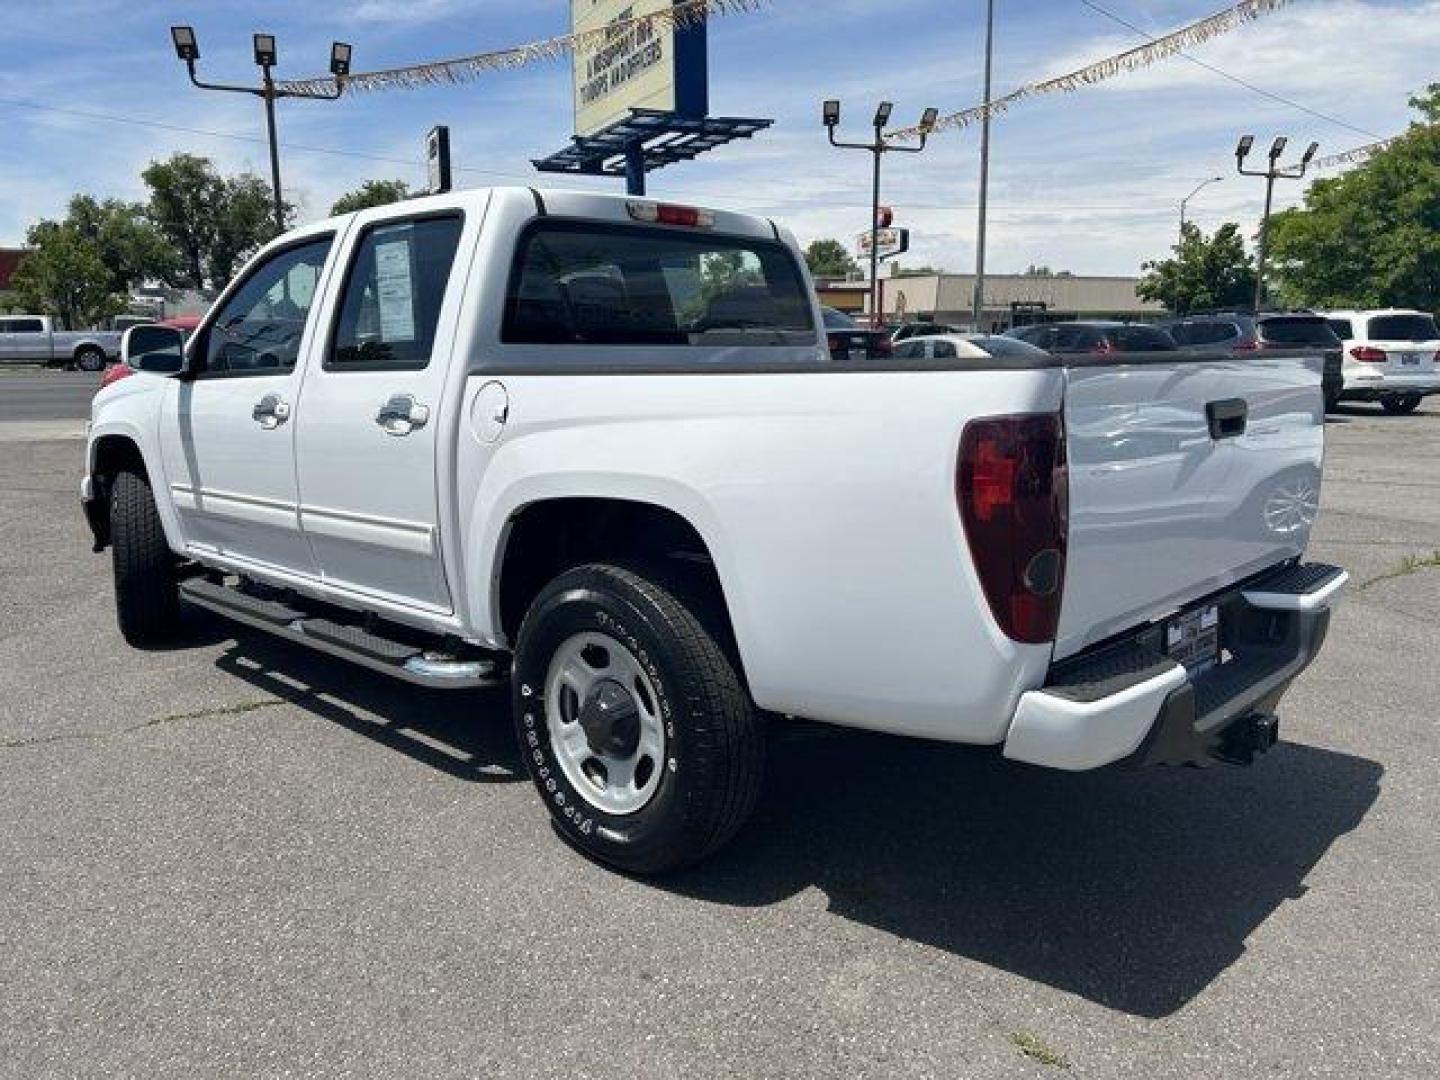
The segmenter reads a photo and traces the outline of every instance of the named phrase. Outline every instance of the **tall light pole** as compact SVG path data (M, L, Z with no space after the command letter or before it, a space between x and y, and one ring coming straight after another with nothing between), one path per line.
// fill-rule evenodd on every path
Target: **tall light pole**
M872 325L880 326L881 316L878 305L878 243L880 196L881 157L888 152L917 153L925 149L927 140L938 118L938 109L932 107L924 110L919 126L920 141L918 146L906 146L885 140L883 130L888 125L893 107L891 102L880 102L873 121L873 141L866 143L844 142L836 140L836 130L840 121L840 101L833 99L823 102L822 119L831 145L838 148L864 150L873 154L870 242L870 308Z
M1297 165L1281 168L1277 163L1288 141L1286 136L1276 137L1268 153L1266 169L1261 170L1245 169L1244 162L1253 146L1254 136L1246 134L1240 140L1235 151L1237 170L1241 175L1265 177L1266 181L1265 201L1258 241L1256 278L1253 303L1254 309L1259 312L1264 296L1264 285L1268 243L1268 223L1271 212L1274 181L1281 178L1298 179L1304 176L1318 149L1318 142L1311 142Z
M1204 180L1193 190L1179 202L1179 225L1177 245L1177 259L1180 254L1180 248L1183 244L1185 236L1184 230L1186 223L1186 209L1188 202L1207 186L1222 181L1224 177L1216 176ZM1180 311L1181 303L1181 294L1179 278L1177 273L1176 290L1174 301L1174 314L1184 314Z
M973 316L975 332L985 332L982 325L984 297L990 127L989 107L991 102L994 17L994 0L987 0L983 96L984 109L981 126L979 198Z
M177 57L185 63L191 82L201 89L250 94L264 100L270 158L275 222L277 231L284 232L285 226L274 102L281 98L301 98L323 100L335 100L343 94L346 78L350 75L352 50L351 44L335 41L331 45L330 71L337 81L334 92L301 91L277 88L271 72L278 60L275 35L260 33L253 34L254 59L262 72L261 86L256 87L211 83L200 80L197 75L196 66L200 53L194 28L189 26L172 26L170 30Z
M1184 229L1186 222L1186 206L1198 193L1211 184L1223 181L1223 176L1214 176L1203 181L1191 192L1179 202L1179 236L1183 242Z

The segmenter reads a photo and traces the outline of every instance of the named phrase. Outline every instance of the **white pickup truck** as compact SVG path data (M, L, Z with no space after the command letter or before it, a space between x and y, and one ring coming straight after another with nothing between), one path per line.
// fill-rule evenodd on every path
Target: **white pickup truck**
M83 371L99 371L119 354L121 335L119 331L66 331L56 329L52 317L35 315L0 315L0 363L41 363L48 366L73 365Z
M137 371L96 395L81 495L98 550L112 545L119 628L136 645L177 634L181 600L430 688L509 683L522 754L562 836L586 853L633 872L657 872L703 857L736 832L758 797L767 722L795 717L999 749L1010 759L1074 771L1123 764L1243 762L1275 740L1277 700L1319 649L1344 571L1301 562L1317 507L1322 451L1320 356L1145 354L870 361L831 358L804 261L790 233L765 218L592 194L497 188L426 198L333 219L290 233L255 256L187 342L162 326L129 330L125 361Z

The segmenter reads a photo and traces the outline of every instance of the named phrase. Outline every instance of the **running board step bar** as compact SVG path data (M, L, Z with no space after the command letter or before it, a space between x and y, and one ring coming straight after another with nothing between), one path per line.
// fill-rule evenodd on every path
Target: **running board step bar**
M463 689L503 685L508 679L503 661L489 657L456 657L378 634L359 626L344 624L323 617L311 616L281 600L264 598L202 577L181 582L180 595L188 602L247 625L412 683L432 688Z

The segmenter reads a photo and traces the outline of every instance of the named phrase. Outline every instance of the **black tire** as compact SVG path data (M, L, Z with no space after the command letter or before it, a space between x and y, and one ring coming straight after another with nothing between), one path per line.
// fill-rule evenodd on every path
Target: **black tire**
M760 790L764 753L763 724L726 646L730 636L717 602L702 591L665 586L654 571L596 563L568 571L551 582L530 606L518 636L512 680L514 714L522 755L559 834L588 857L635 874L658 874L704 859L732 837L752 812ZM609 814L575 789L562 770L551 743L545 689L552 658L564 643L579 633L598 633L626 647L640 662L658 697L656 711L665 723L665 760L656 790L639 809L620 815Z
M1401 395L1390 395L1382 398L1381 403L1382 407L1387 414L1400 415L1414 412L1418 407L1421 401L1421 396L1417 394L1405 394Z
M87 372L99 372L103 370L106 364L106 355L99 347L87 346L76 351L74 358L75 365L79 370Z
M131 646L146 647L172 639L179 625L179 608L177 560L169 549L148 480L135 472L123 471L114 476L110 497L111 538L117 619L122 636Z

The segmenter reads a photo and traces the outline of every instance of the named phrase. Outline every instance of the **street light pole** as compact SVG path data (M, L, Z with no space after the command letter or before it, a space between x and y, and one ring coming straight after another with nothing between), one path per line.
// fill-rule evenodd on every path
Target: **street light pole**
M979 198L976 257L976 269L972 316L976 332L985 332L981 324L983 316L988 193L988 173L991 117L988 109L991 103L994 13L994 0L987 1L983 97L984 109L981 126Z
M887 141L884 137L884 128L889 122L893 107L890 102L880 102L873 121L873 140L867 143L844 142L836 140L836 132L840 119L840 101L830 98L823 103L822 121L827 130L829 143L836 148L863 150L873 154L870 236L870 308L872 326L879 326L881 321L878 298L878 246L881 162L882 154L889 152L918 153L925 149L928 138L938 118L938 109L926 108L919 125L920 141L918 146L906 146Z
M196 67L200 54L194 29L189 26L172 26L171 36L178 58L185 63L190 80L198 88L225 92L242 93L259 97L264 101L271 169L273 208L277 233L285 230L285 217L281 183L275 103L280 98L302 98L314 100L336 100L343 94L346 80L350 73L352 50L351 44L335 41L331 47L330 71L335 78L334 92L282 89L273 81L272 70L279 59L274 35L258 33L253 35L254 58L263 73L260 87L213 83L200 80Z
M1186 209L1188 202L1207 186L1222 181L1224 177L1216 176L1203 181L1185 197L1179 202L1179 226L1176 253L1179 259L1185 236L1184 230L1186 223ZM1174 314L1181 315L1181 293L1179 277L1177 272L1176 289L1174 300Z
M1268 224L1271 213L1274 183L1278 179L1298 179L1304 176L1318 149L1318 142L1311 142L1297 165L1282 168L1277 164L1289 139L1284 136L1275 137L1267 156L1267 166L1264 170L1246 169L1243 162L1253 146L1254 136L1246 134L1240 140L1235 151L1237 170L1240 175L1264 177L1266 181L1265 204L1257 243L1257 265L1253 304L1255 311L1259 311L1264 298L1264 286L1268 244Z

